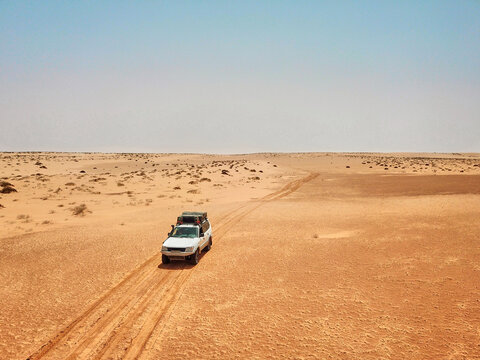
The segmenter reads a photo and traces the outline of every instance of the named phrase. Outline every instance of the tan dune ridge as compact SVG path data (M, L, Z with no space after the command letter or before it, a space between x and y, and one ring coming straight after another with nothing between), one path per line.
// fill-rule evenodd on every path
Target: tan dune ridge
M480 359L480 154L369 153L270 153L235 155L59 153L0 153L0 359L137 359L182 358L211 359ZM207 211L213 227L213 246L195 266L180 261L162 266L160 248L177 215L186 210Z

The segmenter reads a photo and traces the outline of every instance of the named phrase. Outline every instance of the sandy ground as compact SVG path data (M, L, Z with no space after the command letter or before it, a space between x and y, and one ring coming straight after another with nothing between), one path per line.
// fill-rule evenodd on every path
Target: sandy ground
M222 156L214 155L5 153L0 155L0 359L156 359L160 358L355 359L480 359L480 156L476 154L265 154ZM181 262L161 266L160 247L177 215L184 210L208 210L214 233L213 248L194 266Z

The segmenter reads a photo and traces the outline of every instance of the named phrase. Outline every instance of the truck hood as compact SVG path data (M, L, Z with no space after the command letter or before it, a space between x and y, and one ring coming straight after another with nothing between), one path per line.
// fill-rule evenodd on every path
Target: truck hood
M198 243L199 239L197 238L185 238L169 237L164 241L163 246L175 248L184 248L192 246L194 246Z

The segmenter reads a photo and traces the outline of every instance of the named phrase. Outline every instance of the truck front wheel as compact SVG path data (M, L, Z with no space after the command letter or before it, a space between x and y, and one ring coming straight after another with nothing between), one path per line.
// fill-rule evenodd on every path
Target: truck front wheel
M197 249L195 253L191 255L191 257L190 262L194 265L198 264L199 260L199 249Z
M162 263L165 264L169 264L170 262L170 261L169 257L163 254L162 255Z

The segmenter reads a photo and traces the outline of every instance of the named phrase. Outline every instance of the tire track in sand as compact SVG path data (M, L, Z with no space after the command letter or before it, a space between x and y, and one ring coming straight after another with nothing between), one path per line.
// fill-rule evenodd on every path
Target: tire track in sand
M137 268L118 284L107 292L87 308L85 312L28 358L32 360L46 358L92 359L109 358L135 359L141 356L154 332L161 335L164 327L159 327L169 316L174 309L183 292L183 286L196 268L184 263L174 263L165 270L159 272L157 264L161 263L161 254L156 254ZM319 175L314 173L302 178L288 183L279 190L267 195L260 199L251 201L223 215L222 220L215 224L215 239L221 239L233 225L265 203L280 199L292 193L304 184L315 178Z

